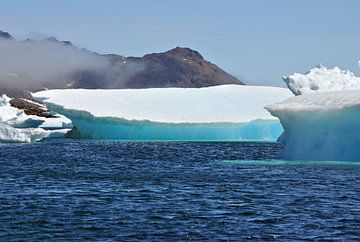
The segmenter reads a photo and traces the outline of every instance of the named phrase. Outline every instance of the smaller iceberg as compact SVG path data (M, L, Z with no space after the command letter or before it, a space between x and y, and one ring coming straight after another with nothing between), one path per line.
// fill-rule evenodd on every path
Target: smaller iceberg
M22 142L27 143L40 140L48 136L49 136L49 132L43 129L39 128L23 128L23 129L11 127L10 125L6 125L2 123L0 123L0 143L20 143Z
M34 98L41 101L52 110L70 118L75 128L71 133L71 137L99 139L132 140L168 140L207 141L211 140L224 141L254 140L261 141L275 141L283 130L277 118L273 117L264 109L265 105L277 102L293 96L289 90L284 88L235 85L224 85L202 88L165 88L100 90L73 89L41 91L33 94Z
M335 67L331 69L329 69L322 65L319 65L305 74L295 73L289 76L284 76L283 79L286 83L289 89L296 95L300 95L312 93L323 92L337 91L348 90L360 89L360 78L355 76L350 70L345 71L340 69L339 67Z
M23 110L13 107L10 103L11 99L5 95L0 95L0 143L5 142L31 142L40 140L44 138L55 138L64 137L65 135L72 127L71 121L62 115L55 118L49 118L41 117L34 115L27 115Z

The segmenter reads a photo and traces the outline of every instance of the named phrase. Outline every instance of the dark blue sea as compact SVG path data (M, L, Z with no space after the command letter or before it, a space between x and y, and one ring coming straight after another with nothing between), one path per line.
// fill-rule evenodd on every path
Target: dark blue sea
M135 142L65 141L25 144L0 144L0 241L81 241L85 240L112 241L163 241L196 240L226 241L257 240L291 241L296 240L360 240L360 163L342 162L296 162L276 160L283 147L277 143L227 143Z

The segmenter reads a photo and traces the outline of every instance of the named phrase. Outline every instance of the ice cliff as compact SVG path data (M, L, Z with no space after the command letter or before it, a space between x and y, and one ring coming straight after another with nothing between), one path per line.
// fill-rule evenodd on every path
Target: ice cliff
M127 140L259 140L263 141L270 140L276 140L283 130L278 120L267 112L263 107L269 104L278 102L292 96L291 92L285 88L234 85L224 85L204 88L159 88L137 89L97 90L75 89L69 90L50 90L34 93L34 98L42 101L51 109L70 118L76 129L75 136L84 138Z
M0 142L30 142L40 140L44 138L63 137L66 132L72 127L70 120L63 116L59 116L58 118L50 118L40 117L33 115L28 115L22 110L15 108L10 105L10 98L5 95L0 95Z
M318 93L296 96L279 103L265 107L269 112L280 119L281 123L285 130L284 135L286 146L283 154L283 158L293 160L335 160L360 161L360 152L359 148L360 140L360 129L359 125L360 115L360 90L348 90L344 91Z

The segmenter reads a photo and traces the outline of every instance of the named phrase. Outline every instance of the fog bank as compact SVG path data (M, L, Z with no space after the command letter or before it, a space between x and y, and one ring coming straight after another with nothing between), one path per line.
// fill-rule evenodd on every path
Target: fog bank
M51 39L36 41L30 40L21 42L13 40L4 39L0 40L0 93L6 92L11 95L18 95L24 90L34 91L41 90L45 88L67 88L71 87L75 88L79 87L88 88L120 88L124 86L129 77L143 69L143 64L139 63L125 63L122 61L114 61L108 56L99 55L89 51L75 47L69 42L63 42Z

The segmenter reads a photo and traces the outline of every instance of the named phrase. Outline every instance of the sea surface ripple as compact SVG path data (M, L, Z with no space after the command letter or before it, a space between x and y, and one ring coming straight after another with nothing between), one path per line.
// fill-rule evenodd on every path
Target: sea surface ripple
M66 141L26 144L12 144L0 145L0 241L37 241L41 240L68 241L78 240L127 241L221 240L226 241L253 239L258 240L360 240L360 163L342 162L296 162L275 160L283 148L282 144L274 143L201 142L152 142Z

